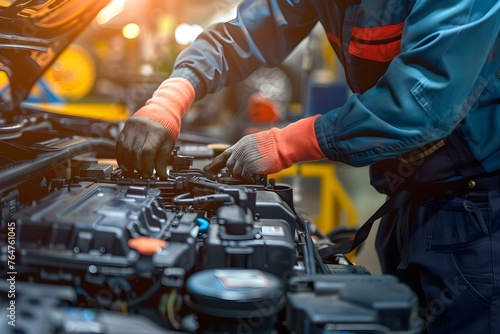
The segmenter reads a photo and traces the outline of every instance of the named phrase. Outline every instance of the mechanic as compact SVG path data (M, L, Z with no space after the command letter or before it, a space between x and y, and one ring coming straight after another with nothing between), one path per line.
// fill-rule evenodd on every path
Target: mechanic
M330 43L344 67L347 81L353 93L344 105L325 114L304 118L281 129L276 128L243 137L213 162L225 161L232 173L250 181L259 175L277 172L297 162L327 159L355 166L370 166L371 185L390 199L405 191L412 193L402 207L383 217L378 231L376 245L384 274L394 274L415 289L421 301L420 313L425 319L428 333L496 333L500 326L500 173L500 88L500 2L496 0L331 0L246 0L239 5L237 19L209 27L189 47L179 54L170 78L163 82L148 102L127 121L117 143L117 159L121 168L139 171L145 178L153 174L153 167L159 177L166 177L166 161L178 137L182 116L194 101L239 82L261 66L278 66L319 21L324 28Z

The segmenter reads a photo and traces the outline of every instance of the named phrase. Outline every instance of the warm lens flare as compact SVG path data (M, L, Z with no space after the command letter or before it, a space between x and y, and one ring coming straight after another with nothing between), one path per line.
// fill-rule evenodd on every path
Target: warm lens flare
M107 6L100 11L96 18L96 22L101 25L105 24L118 15L123 12L123 11L125 7L125 0L114 0Z
M127 39L133 39L137 38L140 34L140 26L135 23L129 23L122 28L122 35Z

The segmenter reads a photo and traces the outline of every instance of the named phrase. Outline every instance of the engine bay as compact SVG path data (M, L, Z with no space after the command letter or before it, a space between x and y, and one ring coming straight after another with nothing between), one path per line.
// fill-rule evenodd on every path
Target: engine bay
M409 288L390 276L372 275L363 267L352 263L343 255L321 256L319 252L333 244L302 211L293 207L293 188L264 177L254 184L247 184L223 170L215 175L204 172L199 163L214 157L214 152L206 145L181 142L169 159L168 179L145 178L123 172L114 162L116 123L43 114L23 119L18 131L5 130L0 145L1 279L2 301L2 333L92 333L260 333L418 332L417 299Z

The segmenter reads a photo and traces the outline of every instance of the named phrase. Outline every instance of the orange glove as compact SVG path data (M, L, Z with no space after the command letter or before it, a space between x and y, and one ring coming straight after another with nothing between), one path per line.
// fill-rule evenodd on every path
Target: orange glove
M282 129L274 128L268 130L245 136L232 146L231 146L204 168L205 171L213 173L223 168L224 164L234 176L242 178L249 181L256 181L263 174L269 174L278 172L288 167L297 162L321 160L326 159L317 142L314 129L314 121L321 115L317 115L312 117L306 118L293 123Z
M116 151L118 164L125 171L133 171L134 169L144 177L150 177L153 173L153 166L160 178L167 178L166 170L168 161L179 135L182 117L194 101L195 95L195 89L188 80L180 77L174 77L166 80L161 84L144 106L128 119L117 141Z

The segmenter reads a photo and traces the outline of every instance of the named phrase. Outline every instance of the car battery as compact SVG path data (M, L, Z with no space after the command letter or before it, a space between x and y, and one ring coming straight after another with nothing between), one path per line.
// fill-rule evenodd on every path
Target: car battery
M206 240L200 252L201 256L201 269L224 268L228 267L239 268L256 269L273 274L280 278L285 278L293 268L295 261L295 248L294 237L289 223L280 219L271 219L263 217L255 219L249 209L245 211L242 207L235 205L229 205L218 208L217 219L211 223Z
M291 334L362 333L420 333L422 322L418 315L418 298L408 286L398 281L396 277L388 275L368 275L344 274L342 275L319 275L295 277L290 280L286 315L287 327Z

